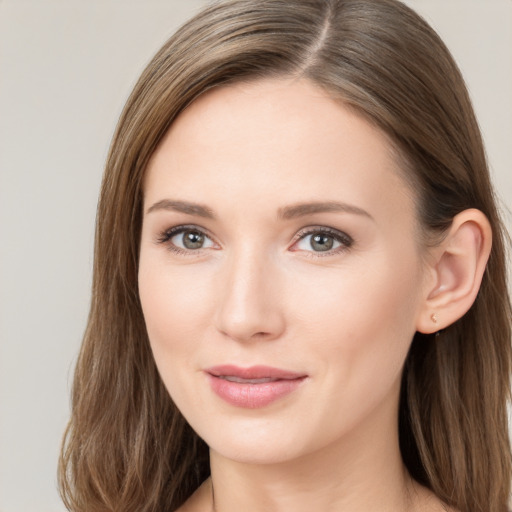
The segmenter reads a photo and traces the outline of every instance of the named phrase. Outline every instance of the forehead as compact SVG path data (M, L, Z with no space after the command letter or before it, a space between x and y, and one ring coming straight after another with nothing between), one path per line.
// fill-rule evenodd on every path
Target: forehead
M249 201L264 208L277 207L279 202L338 200L353 203L363 208L386 206L384 199L396 202L395 208L411 216L413 202L411 190L403 180L392 144L383 132L338 101L333 100L325 91L305 80L275 79L232 85L212 90L198 99L177 118L154 154L147 171L145 183L145 201L157 201L163 193L180 194L183 198L223 206Z

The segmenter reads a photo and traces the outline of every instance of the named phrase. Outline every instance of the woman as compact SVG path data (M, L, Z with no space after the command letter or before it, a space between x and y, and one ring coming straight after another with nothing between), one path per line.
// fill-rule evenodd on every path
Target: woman
M502 512L507 509L511 472L506 410L510 375L510 302L507 294L503 234L489 178L480 134L461 75L443 43L421 18L396 0L229 0L213 4L180 29L149 63L128 101L112 143L99 204L91 314L75 376L72 415L61 460L61 488L69 510L179 510L333 510Z

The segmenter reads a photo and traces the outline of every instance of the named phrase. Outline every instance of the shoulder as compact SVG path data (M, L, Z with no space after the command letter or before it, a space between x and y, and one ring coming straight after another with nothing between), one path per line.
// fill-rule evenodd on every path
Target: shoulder
M211 479L209 478L199 486L199 487L186 501L180 508L174 512L212 512L211 499L212 494L211 485Z

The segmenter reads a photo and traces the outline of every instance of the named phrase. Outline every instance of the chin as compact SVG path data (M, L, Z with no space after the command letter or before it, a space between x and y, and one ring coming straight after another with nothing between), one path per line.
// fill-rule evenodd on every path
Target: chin
M314 442L304 429L302 423L296 419L289 419L285 421L280 421L275 418L232 418L224 418L217 422L211 417L208 424L189 422L196 432L206 443L212 451L224 458L245 464L275 464L290 461L315 450Z
M298 458L301 454L296 445L291 445L280 442L273 442L269 440L258 442L252 442L230 439L232 440L220 440L211 444L207 443L212 451L224 458L242 464L256 465L279 464Z

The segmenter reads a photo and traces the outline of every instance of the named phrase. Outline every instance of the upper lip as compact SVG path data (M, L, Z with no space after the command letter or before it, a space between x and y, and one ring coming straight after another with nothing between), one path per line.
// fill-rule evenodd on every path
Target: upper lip
M278 368L260 365L248 367L241 367L234 365L218 365L206 369L205 371L211 375L217 377L236 377L242 379L261 379L266 378L286 380L291 380L305 377L307 374L290 371Z

